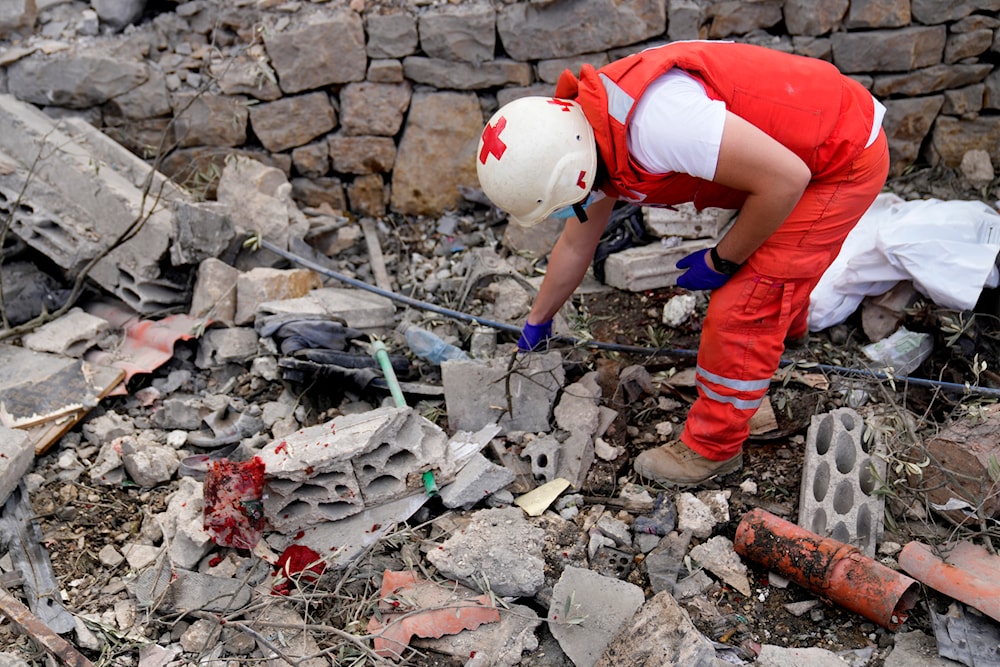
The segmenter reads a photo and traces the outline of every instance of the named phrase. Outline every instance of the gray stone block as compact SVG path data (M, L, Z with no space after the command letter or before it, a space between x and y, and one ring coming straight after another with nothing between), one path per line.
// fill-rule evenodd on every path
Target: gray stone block
M808 431L800 493L798 525L819 535L857 546L869 557L873 557L883 529L884 499L875 493L879 480L885 478L886 463L875 447L864 439L864 421L858 413L849 408L839 408L826 414L814 416Z
M729 209L709 208L698 211L692 203L685 203L672 208L649 207L642 208L645 225L649 231L661 238L678 237L689 239L719 239L737 212Z
M476 431L489 424L498 424L504 433L513 431L546 432L551 431L550 416L555 398L565 378L561 354L556 352L520 354L511 370L509 356L483 361L464 361L454 360L441 363L442 377L450 429Z
M629 248L609 256L605 262L605 283L610 286L625 290L636 292L672 286L683 271L675 268L676 262L691 253L715 245L714 239L686 240L675 246L668 246L658 243Z

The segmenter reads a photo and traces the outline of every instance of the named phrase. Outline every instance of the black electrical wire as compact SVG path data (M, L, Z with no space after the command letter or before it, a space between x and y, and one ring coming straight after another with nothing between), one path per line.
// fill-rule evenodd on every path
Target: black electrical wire
M519 336L521 332L520 327L496 321L440 306L377 287L332 270L308 259L280 248L267 240L261 239L260 246L291 262L342 282L416 308L433 312L461 321L475 323ZM832 374L869 380L890 381L901 384L932 388L964 394L1000 398L1000 389L989 388L906 376L897 376L871 370L821 364L810 364L808 368ZM609 351L650 356L668 356L684 358L697 358L697 350L673 348L654 348L586 340L565 336L557 336L552 340L570 345ZM794 366L797 361L782 359L778 367Z

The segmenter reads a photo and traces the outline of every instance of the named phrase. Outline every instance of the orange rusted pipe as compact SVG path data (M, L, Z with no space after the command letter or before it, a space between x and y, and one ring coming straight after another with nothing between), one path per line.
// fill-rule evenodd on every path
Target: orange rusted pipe
M918 598L919 586L918 582L867 557L856 547L829 538L825 538L758 508L746 513L737 528L735 539L735 550L740 555L779 573L803 587L848 609L857 613L889 630L897 630L904 622Z

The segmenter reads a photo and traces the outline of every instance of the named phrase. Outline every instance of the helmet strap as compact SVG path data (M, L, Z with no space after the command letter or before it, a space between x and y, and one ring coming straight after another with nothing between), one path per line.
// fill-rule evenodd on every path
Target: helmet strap
M579 202L572 205L572 208L576 217L577 217L580 223L584 223L588 221L588 217L585 210L583 203Z

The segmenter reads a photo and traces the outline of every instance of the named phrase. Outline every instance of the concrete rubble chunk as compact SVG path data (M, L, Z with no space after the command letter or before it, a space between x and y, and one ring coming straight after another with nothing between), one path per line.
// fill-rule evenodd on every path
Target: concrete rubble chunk
M568 479L576 488L581 489L595 457L594 438L601 423L601 413L599 403L603 393L597 382L598 372L589 372L577 382L565 388L553 412L556 423L560 429L569 433L569 437L561 442L557 466L556 476Z
M752 594L746 566L735 551L732 541L722 535L718 535L692 548L690 552L691 558L724 582L748 598Z
M447 451L447 437L441 429L409 408L386 407L359 414L340 416L328 422L305 428L268 444L258 453L266 469L266 494L263 511L271 526L279 532L294 532L314 524L342 519L369 508L410 495L424 488L423 473L442 469Z
M311 291L302 297L261 303L257 309L257 317L288 315L299 315L305 318L324 316L334 320L343 320L350 327L364 330L392 326L395 307L392 301L386 297L363 290L339 287L323 287Z
M213 612L227 612L237 610L247 605L252 600L252 589L236 578L214 577L185 569L168 567L161 561L146 568L135 578L125 584L138 606L143 609L155 608L161 612L168 611L200 609Z
M24 431L0 426L0 471L0 507L17 487L22 477L32 469L34 462L34 447L28 434Z
M441 368L450 428L457 430L477 430L488 424L499 424L504 431L547 432L551 430L550 415L554 401L565 377L561 355L558 351L519 356L513 369L509 371L510 359L501 357L484 361L445 361ZM508 401L512 409L507 411Z
M465 529L446 540L440 548L429 551L426 558L446 576L481 591L486 583L495 594L502 596L533 596L544 584L544 562L542 558L543 530L532 525L518 507L477 510Z
M729 663L717 658L712 642L696 628L689 615L666 591L657 594L641 605L633 616L627 618L606 649L595 663L593 667L617 667L621 665L682 665L696 667L723 667Z
M669 246L659 243L629 248L612 254L606 259L604 268L606 285L629 291L638 292L672 286L676 284L676 280L684 271L674 267L678 261L689 254L715 245L714 240L698 239L682 241L679 245Z
M0 174L0 191L5 201L23 202L12 214L11 230L33 248L73 275L110 246L138 221L145 221L136 234L97 262L88 275L103 288L123 300L140 313L155 312L182 302L184 289L161 277L161 263L168 255L173 229L169 201L180 196L179 190L166 188L162 198L144 197L142 191L112 166L97 169L92 152L37 109L8 95L0 95L0 150L14 158L21 167ZM130 166L134 159L122 158Z
M576 667L592 667L597 664L610 644L645 602L644 592L639 587L615 578L608 577L588 569L571 566L567 566L553 589L551 602L547 619L550 631Z
M440 495L445 506L449 508L457 508L462 507L468 509L497 491L502 489L514 481L515 474L505 467L493 463L484 456L477 454L462 468L453 481L442 489Z

